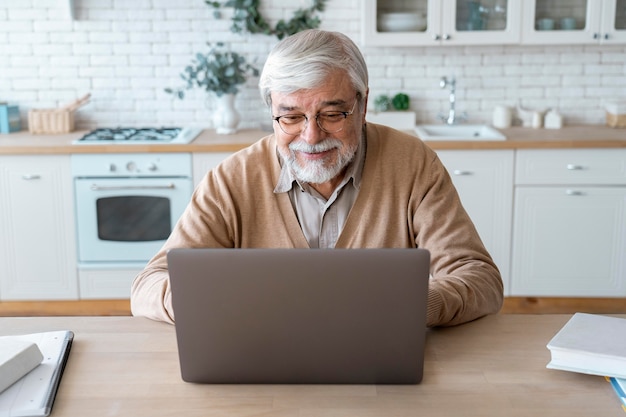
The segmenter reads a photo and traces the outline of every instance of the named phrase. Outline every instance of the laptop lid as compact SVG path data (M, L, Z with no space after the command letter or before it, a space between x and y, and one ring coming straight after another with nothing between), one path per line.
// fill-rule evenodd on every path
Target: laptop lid
M183 381L199 383L243 383L416 384L422 380L426 321L426 310L430 254L424 249L187 249L169 250L168 260L181 373Z

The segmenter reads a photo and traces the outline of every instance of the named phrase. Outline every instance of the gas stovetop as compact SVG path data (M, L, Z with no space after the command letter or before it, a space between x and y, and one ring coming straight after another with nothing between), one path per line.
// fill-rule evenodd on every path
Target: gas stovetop
M162 127L164 128L102 128L96 129L88 133L81 138L74 141L73 143L78 144L143 144L149 143L158 144L184 144L189 143L195 139L202 129L196 128Z

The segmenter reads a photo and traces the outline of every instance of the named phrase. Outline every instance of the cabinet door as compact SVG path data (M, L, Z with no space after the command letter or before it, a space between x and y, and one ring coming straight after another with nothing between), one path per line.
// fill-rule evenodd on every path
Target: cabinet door
M511 296L540 296L607 297L626 296L626 207L626 187L564 186L519 186L515 192L515 216L513 234L513 250Z
M78 298L77 273L77 264L72 186L69 156L0 156L0 300L31 300L74 299Z
M419 0L408 2L401 0L364 0L362 21L363 44L370 46L461 45L488 44L503 44L518 43L520 39L520 20L521 6L518 0L467 1L463 0Z
M602 12L602 31L600 34L601 43L622 43L626 42L626 0L604 0Z
M209 171L219 164L225 159L233 153L226 152L212 152L210 153L195 153L192 155L193 173L193 177L194 189L205 175Z
M443 3L445 8L442 14L442 36L443 44L456 45L514 44L519 43L521 38L521 2L514 0L493 0L485 1L449 0Z
M527 44L595 44L601 41L601 26L602 0L529 0L524 3L522 35L522 43Z
M408 3L402 0L364 0L362 6L362 26L363 43L367 46L404 46L427 45L437 45L441 43L441 21L442 3L451 0L416 0Z
M438 151L438 155L448 170L465 208L472 219L484 243L500 270L505 285L505 295L508 295L510 266L511 230L512 214L514 150L494 150L492 151Z

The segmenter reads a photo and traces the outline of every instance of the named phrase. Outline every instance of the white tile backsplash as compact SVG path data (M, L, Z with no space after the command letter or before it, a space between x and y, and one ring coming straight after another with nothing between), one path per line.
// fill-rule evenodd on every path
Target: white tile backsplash
M200 0L75 0L75 20L69 18L64 0L0 0L0 100L19 105L24 119L28 109L62 105L90 91L93 100L77 112L77 128L86 128L110 125L188 125L211 127L211 112L215 105L202 91L188 91L183 102L163 92L164 87L178 87L184 85L179 75L195 53L206 50L206 42L226 41L260 70L268 52L278 39L264 35L234 34L230 32L230 11L225 9L221 21L213 18L213 10ZM455 75L457 79L458 109L467 113L469 122L490 122L493 107L500 104L515 105L520 101L524 107L540 109L551 107L558 109L568 123L604 123L603 103L626 98L626 45L604 46L561 45L557 46L481 46L459 47L368 47L362 49L370 69L370 105L378 94L409 93L418 122L436 123L437 114L447 109L447 91L439 88L439 77ZM322 15L322 28L343 31L359 44L361 33L361 0L328 0L326 11ZM251 79L237 97L236 104L243 117L242 127L256 127L267 120L268 114L256 88L257 79ZM263 14L273 20L290 17L295 9L307 5L308 1L264 0Z

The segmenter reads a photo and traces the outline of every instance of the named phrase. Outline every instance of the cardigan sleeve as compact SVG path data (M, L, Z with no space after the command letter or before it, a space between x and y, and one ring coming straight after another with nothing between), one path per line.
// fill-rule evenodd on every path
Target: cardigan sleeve
M160 321L174 323L175 319L172 301L167 260L167 251L172 248L189 247L233 247L232 228L226 224L220 204L220 194L213 174L209 173L195 191L187 207L164 245L135 278L131 287L131 311L134 316L141 316Z
M484 246L473 223L463 207L457 192L447 171L437 156L433 153L425 177L427 188L415 210L414 225L417 246L428 249L431 253L431 274L427 312L427 322L429 326L446 326L460 324L500 310L503 300L503 285L500 272Z

